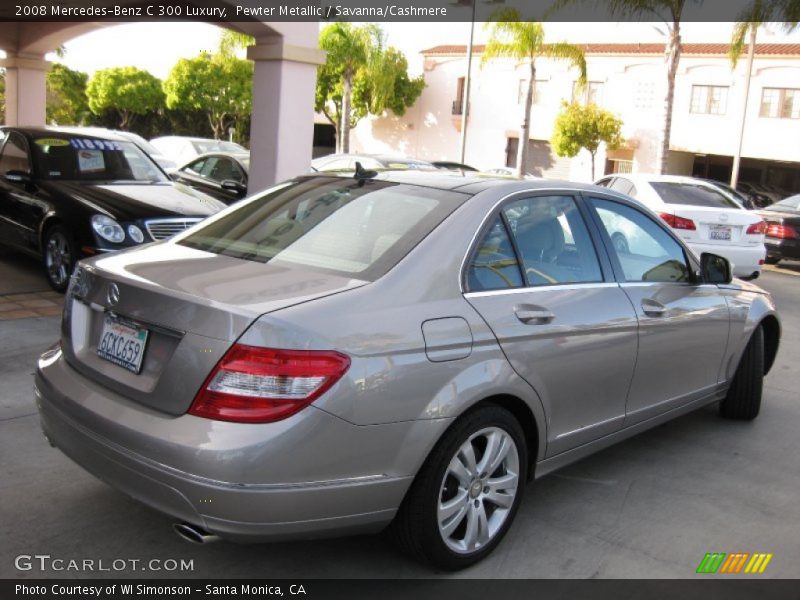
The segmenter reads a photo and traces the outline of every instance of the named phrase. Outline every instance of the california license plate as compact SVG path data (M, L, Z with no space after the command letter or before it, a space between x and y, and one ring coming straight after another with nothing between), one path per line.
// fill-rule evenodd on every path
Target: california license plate
M714 240L731 240L731 228L726 226L711 226L709 230L709 239Z
M99 357L137 374L140 373L149 331L139 327L135 324L111 315L106 315L97 348L97 353Z

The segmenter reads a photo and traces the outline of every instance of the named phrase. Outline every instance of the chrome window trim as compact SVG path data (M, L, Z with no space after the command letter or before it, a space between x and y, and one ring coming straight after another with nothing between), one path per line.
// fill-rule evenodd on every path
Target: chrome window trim
M565 291L587 289L595 289L621 287L618 282L589 282L585 283L570 283L510 288L469 292L463 292L463 296L468 299L471 298L490 297L509 294L516 294L529 293L539 291L548 291L552 290Z

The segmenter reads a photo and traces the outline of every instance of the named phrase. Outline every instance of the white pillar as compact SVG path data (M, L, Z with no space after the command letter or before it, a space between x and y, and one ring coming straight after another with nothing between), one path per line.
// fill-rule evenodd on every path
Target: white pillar
M316 48L286 44L283 38L274 38L248 48L247 57L255 62L253 86L253 103L250 134L251 160L248 192L252 194L275 183L309 171L312 157L316 74L316 66L324 62L324 52Z
M5 68L5 124L13 126L40 126L45 125L46 105L46 74L51 64L42 57L14 55L10 53L7 58L0 60L0 67Z

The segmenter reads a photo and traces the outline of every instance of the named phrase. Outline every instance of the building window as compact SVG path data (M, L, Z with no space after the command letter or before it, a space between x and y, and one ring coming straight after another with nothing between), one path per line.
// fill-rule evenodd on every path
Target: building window
M762 97L760 111L760 117L781 118L787 118L796 119L800 118L800 89L772 88L764 88L762 92Z
M456 98L453 102L452 109L452 115L463 115L464 107L465 81L465 77L460 77L457 81Z
M603 82L588 82L580 89L577 80L573 84L572 95L572 102L578 102L584 104L596 104L598 105L602 103L602 98Z
M544 90L546 86L546 80L534 80L533 99L533 104L541 104ZM524 104L527 94L528 79L520 79L518 83L518 104Z
M613 159L608 160L610 164L607 168L607 173L633 173L633 160Z
M693 85L690 108L690 113L705 114L722 115L726 114L727 104L728 87L719 86Z

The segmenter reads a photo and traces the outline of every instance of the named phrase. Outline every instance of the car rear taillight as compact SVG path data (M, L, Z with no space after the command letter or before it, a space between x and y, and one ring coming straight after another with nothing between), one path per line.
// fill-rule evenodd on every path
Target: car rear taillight
M274 422L289 417L307 406L331 387L343 376L350 366L350 358L335 351L297 350L285 350L255 347L237 344L228 351L208 377L189 410L189 414L216 420L252 423Z
M767 237L786 239L795 239L799 237L796 231L791 227L786 225L774 223L768 223L766 230Z
M761 221L751 224L747 229L745 234L749 234L756 235L765 234L767 230L767 225L765 221Z
M687 230L696 230L695 223L690 219L667 213L660 213L659 215L672 229Z

